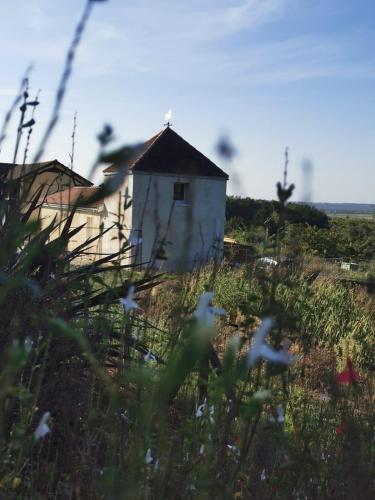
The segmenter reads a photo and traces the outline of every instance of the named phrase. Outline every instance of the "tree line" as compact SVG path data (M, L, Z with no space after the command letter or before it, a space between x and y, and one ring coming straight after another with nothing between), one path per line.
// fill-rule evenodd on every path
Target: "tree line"
M283 209L282 215L284 223L280 236L282 240L284 254L293 257L305 254L328 258L340 258L362 260L373 260L375 255L375 222L371 219L352 218L348 216L343 218L329 218L326 213L311 206L297 203L288 203ZM261 245L265 235L271 239L279 220L281 209L278 201L257 200L250 198L242 198L228 195L227 200L226 215L227 219L226 232L236 238L238 242L257 246Z

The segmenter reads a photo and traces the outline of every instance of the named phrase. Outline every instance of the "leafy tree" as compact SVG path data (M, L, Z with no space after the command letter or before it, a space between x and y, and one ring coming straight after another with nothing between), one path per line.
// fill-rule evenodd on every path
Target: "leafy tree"
M245 198L230 196L227 197L226 214L228 222L235 218L236 222L241 221L246 227L263 225L275 212L280 213L280 202L277 201L257 200L250 198ZM284 216L285 220L291 223L305 223L322 228L327 228L329 225L328 218L325 213L310 206L302 204L288 203L284 208Z

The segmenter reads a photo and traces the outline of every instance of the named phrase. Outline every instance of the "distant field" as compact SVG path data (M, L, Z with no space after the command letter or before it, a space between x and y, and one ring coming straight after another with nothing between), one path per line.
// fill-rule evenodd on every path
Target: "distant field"
M371 213L361 213L355 212L351 213L345 212L328 212L327 210L326 215L327 213L328 217L335 218L346 218L346 217L354 219L365 219L369 220L374 218L374 215Z
M308 203L312 206L326 213L328 217L335 218L344 218L346 217L356 219L372 219L375 212L375 204L363 203L325 203L317 202L315 203Z

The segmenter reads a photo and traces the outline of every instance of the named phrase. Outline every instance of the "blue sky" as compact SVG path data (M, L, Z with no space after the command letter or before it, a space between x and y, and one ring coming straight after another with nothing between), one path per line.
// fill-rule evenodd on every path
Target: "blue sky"
M97 151L96 133L108 122L114 126L118 144L135 142L149 137L162 128L166 111L172 108L174 129L230 173L229 193L258 198L274 198L276 181L281 180L285 145L290 149L289 179L297 185L294 199L302 199L306 190L302 173L302 162L307 159L313 164L312 197L314 201L374 203L375 129L375 2L368 0L143 0L134 2L110 0L96 4L79 52L59 123L44 158L56 158L67 164L69 160L73 114L78 111L78 120L75 169L83 175L87 174ZM0 116L4 115L19 84L20 78L29 62L35 63L30 82L32 94L41 88L41 105L36 114L37 125L33 139L34 147L48 118L65 55L75 24L84 6L84 0L14 0L0 3L0 59L2 66L0 85ZM215 145L220 135L228 133L238 153L231 165L226 165L216 156ZM11 161L15 135L10 134L0 157L1 161Z

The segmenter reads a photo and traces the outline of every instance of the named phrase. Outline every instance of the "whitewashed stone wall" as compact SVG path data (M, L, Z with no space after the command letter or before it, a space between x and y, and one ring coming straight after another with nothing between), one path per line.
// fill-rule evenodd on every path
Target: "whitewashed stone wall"
M165 270L175 271L191 269L194 265L205 262L213 258L222 259L225 216L226 188L226 180L221 178L190 176L185 177L170 175L142 173L138 172L127 176L121 190L105 200L108 215L105 219L105 227L111 225L120 209L127 236L132 228L134 234L142 237L142 243L137 250L137 262L154 261L162 240L167 260L155 259L155 265ZM117 229L105 234L102 247L104 253L118 251L118 241L116 237ZM175 182L188 184L188 195L186 203L173 201L174 187ZM124 214L121 210L126 193L133 198L133 204Z

